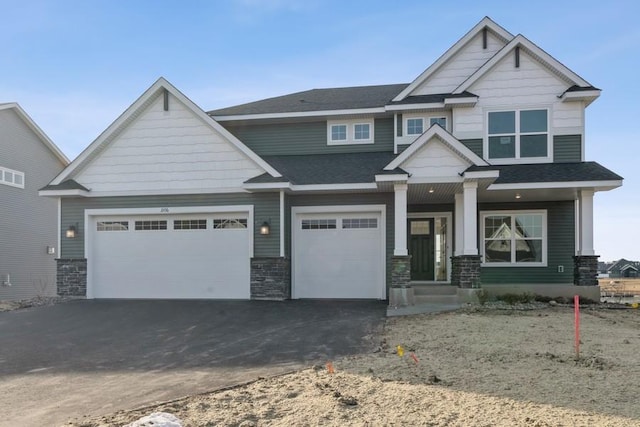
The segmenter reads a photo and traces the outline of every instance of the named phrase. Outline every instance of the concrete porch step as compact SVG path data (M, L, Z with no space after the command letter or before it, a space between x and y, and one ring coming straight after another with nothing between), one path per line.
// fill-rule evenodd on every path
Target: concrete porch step
M418 296L419 295L431 296L442 295L449 295L449 296L457 294L457 287L447 284L412 284L411 285L414 290L414 295Z
M450 305L454 305L459 304L459 299L456 294L450 295L433 295L415 294L415 304L433 304Z

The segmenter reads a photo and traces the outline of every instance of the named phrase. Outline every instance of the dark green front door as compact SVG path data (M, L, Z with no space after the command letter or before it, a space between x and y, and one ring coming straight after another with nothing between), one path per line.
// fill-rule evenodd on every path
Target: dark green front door
M408 224L409 240L409 253L411 256L411 280L415 280L434 281L434 221L432 217L428 219L410 219Z

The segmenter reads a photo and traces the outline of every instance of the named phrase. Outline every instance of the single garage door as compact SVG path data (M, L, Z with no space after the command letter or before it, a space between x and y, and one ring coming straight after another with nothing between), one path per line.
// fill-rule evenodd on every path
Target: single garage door
M251 243L248 213L238 213L173 215L105 216L90 217L91 237L91 250L88 261L91 280L91 296L95 298L214 298L249 299L249 276Z
M309 208L294 208L292 227L293 245L293 298L353 298L382 299L386 298L385 287L384 224L382 211L332 212L306 212Z

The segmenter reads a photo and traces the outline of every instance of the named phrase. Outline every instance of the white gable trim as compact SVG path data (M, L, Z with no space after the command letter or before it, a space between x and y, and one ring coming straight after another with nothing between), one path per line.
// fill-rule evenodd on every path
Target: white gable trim
M148 89L104 131L60 174L50 184L56 185L71 177L96 156L99 156L101 151L127 126L144 110L160 91L166 90L180 101L206 124L221 135L261 168L275 178L282 175L218 123L166 80L161 77Z
M0 110L5 110L14 109L15 111L25 123L39 138L44 144L65 166L70 163L69 159L64 154L22 108L18 103L6 103L4 104L0 104Z
M393 101L401 101L411 94L412 92L432 75L481 31L485 28L489 29L506 42L512 39L513 35L493 21L488 17L484 17L481 21L468 32L421 74L408 86L393 99Z
M538 62L563 79L571 82L576 85L583 87L591 86L588 82L572 71L521 34L514 38L481 67L452 92L455 94L459 94L467 90L507 55L517 47L522 47Z
M434 124L397 157L384 168L384 170L393 170L400 167L434 137L436 137L458 155L468 162L478 166L486 166L489 164L474 153L468 148L440 126L438 124Z

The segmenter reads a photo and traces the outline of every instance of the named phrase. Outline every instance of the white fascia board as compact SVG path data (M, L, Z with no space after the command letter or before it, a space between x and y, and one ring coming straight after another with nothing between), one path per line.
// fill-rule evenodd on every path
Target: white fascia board
M91 209L85 210L85 216L130 215L145 215L156 214L169 215L180 214L203 213L221 213L238 212L253 213L253 205L246 205L209 206L199 206L167 207L163 206L147 208L113 208Z
M580 101L587 101L591 102L600 96L602 90L587 90L583 91L564 92L560 97L563 102Z
M165 89L185 105L195 114L202 119L204 123L208 125L217 132L221 134L232 144L266 172L275 177L282 176L277 171L218 123L164 78L161 77L148 89L88 146L76 159L51 182L52 185L56 185L67 179L91 157L93 153L100 149L104 144L108 144L113 136L132 121L147 105L147 104L160 90Z
M579 86L591 86L588 82L572 71L521 34L519 34L500 50L496 54L456 88L452 93L459 94L467 90L507 55L518 46L520 46L528 50L533 57L545 66L570 81Z
M92 191L85 194L85 197L110 197L133 196L145 196L152 195L156 196L171 195L203 194L218 194L241 193L247 193L247 190L241 187L229 187L227 188L217 188L213 189L209 188L195 189L173 189L151 190L112 191Z
M410 177L407 182L409 184L436 184L457 183L464 183L464 178L460 176L450 176L448 177Z
M393 170L399 167L419 150L432 138L436 136L443 142L467 161L478 166L486 166L489 164L474 153L468 148L440 126L435 123L424 133L420 136L406 149L383 169L386 170Z
M357 190L373 190L377 189L377 185L374 183L349 183L345 184L322 184L300 185L291 185L291 191L334 191Z
M380 113L385 113L385 107L376 107L374 108L351 109L331 110L326 110L303 112L275 113L249 114L217 116L208 116L216 121L223 122L228 121L249 120L270 119L293 118L315 117L322 116L333 116L356 115L366 115Z
M506 42L512 39L513 35L487 17L485 17L460 39L439 58L421 74L408 86L393 99L393 101L400 101L404 99L408 96L459 51L473 38L486 27L500 37Z
M243 188L250 191L261 190L282 190L291 189L291 184L288 182L277 182L273 183L247 183L243 184Z
M39 196L48 197L57 197L72 196L76 196L87 197L90 193L84 190L78 189L73 189L69 190L40 190L38 193Z
M381 174L375 176L375 181L378 182L396 182L400 181L405 182L409 179L409 174Z
M71 162L66 156L33 120L18 103L13 102L13 103L0 104L0 110L10 109L14 109L25 123L39 138L50 151L66 166Z
M478 96L474 96L472 97L463 97L449 98L445 98L444 103L446 105L454 105L458 106L463 105L468 105L472 106L476 104L478 101L479 97Z
M435 103L427 103L405 104L401 104L387 105L384 107L386 111L393 111L416 110L439 109L441 109L445 107L446 102L439 102Z
M537 189L571 188L592 188L596 191L607 191L622 186L622 180L613 180L609 181L578 181L556 182L528 183L496 184L491 184L488 188L488 190L514 190Z
M464 172L463 177L469 179L487 179L498 178L499 176L499 170L490 170L488 171L476 171Z

